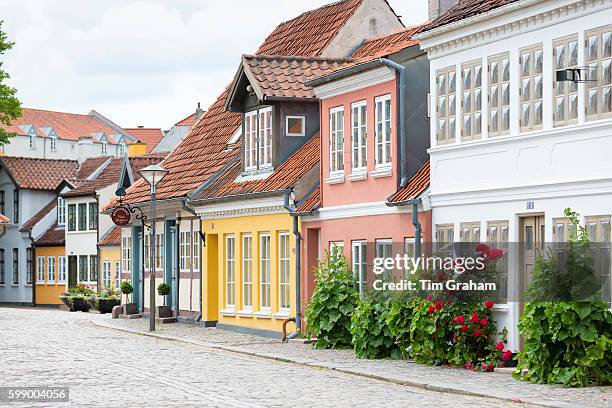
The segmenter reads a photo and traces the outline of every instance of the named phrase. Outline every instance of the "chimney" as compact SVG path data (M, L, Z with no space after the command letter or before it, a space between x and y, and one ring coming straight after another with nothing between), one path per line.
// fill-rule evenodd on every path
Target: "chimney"
M137 128L142 129L145 127L142 125L138 125Z
M433 20L447 12L451 8L460 3L460 0L428 0L428 10L429 20Z
M197 120L201 118L203 114L203 110L201 109L200 102L198 102L197 105L196 112L195 110L196 118Z

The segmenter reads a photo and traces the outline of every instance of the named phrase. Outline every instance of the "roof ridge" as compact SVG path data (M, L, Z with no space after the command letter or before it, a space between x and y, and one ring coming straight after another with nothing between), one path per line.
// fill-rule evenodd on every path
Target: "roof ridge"
M69 159L44 158L33 157L21 156L13 156L3 155L5 156L0 156L0 160L5 159L15 159L36 161L41 160L45 161L64 162L71 162L79 164L77 160Z
M76 113L61 111L46 109L33 108L23 107L22 109L39 111L42 112L47 112L63 114L71 115L75 115L88 117L92 117L91 115L87 114L80 113Z
M356 60L355 58L335 57L308 56L275 55L258 54L243 54L243 58L250 58L273 59L285 59L309 61L323 61L346 62L352 62Z
M310 10L306 11L295 17L289 20L284 21L277 25L275 29L282 26L287 25L305 16L313 13L319 11L323 10L327 8L336 6L345 3L349 2L358 1L362 4L363 0L340 0L327 4L323 5L315 9Z

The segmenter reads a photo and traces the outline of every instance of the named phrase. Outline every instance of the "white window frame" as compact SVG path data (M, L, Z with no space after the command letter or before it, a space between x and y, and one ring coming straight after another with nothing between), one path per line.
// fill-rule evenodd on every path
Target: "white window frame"
M114 265L115 267L115 273L114 288L116 289L120 287L121 277L121 262L119 261L115 261Z
M359 293L363 294L366 288L367 282L367 241L363 240L356 240L351 242L351 268L356 281L358 283Z
M488 113L487 117L488 129L488 137L495 137L510 134L511 94L510 57L509 52L505 52L488 58ZM508 118L507 123L504 120L505 113ZM505 93L508 97L504 100ZM506 67L504 72L504 63ZM496 77L493 76L496 72Z
M259 282L260 290L259 292L260 298L259 297L260 313L269 313L271 309L271 237L270 233L260 233L259 246L260 257L259 268ZM268 305L263 304L264 298L263 294L266 289L267 291L267 295ZM267 255L264 251L264 243L267 239ZM266 272L267 268L267 276L265 276Z
M329 253L332 254L334 250L334 248L340 248L339 254L342 255L344 255L344 241L330 241L329 244Z
M585 100L586 120L589 121L602 119L612 117L612 106L609 106L609 112L602 112L602 104L603 106L602 93L604 90L608 90L609 100L612 100L612 49L608 55L604 55L604 35L610 33L610 40L612 43L612 25L608 25L591 30L585 31L585 49L584 53L585 63L587 67L587 79L590 80L586 82L585 91ZM597 54L595 58L591 58L591 47L589 42L592 37L597 37ZM597 102L597 112L589 110L591 98L591 95L595 95ZM607 66L610 73L611 78L609 82L605 80L604 76L605 72L603 67Z
M245 171L257 170L257 156L258 152L257 143L257 138L258 130L257 124L258 114L256 109L255 111L246 112L244 121L245 149Z
M102 286L105 288L110 288L111 280L111 262L109 261L103 261L102 264Z
M367 171L367 100L351 103L351 165L352 173L361 173ZM357 117L354 116L357 111ZM357 122L354 121L356 117Z
M49 284L54 284L56 280L56 259L54 256L51 256L47 257L47 280Z
M251 311L253 306L253 239L252 234L242 234L242 306L243 310ZM248 241L248 245L245 243ZM247 274L247 269L248 271L248 277Z
M520 79L519 86L519 117L520 131L525 132L542 129L544 120L543 104L544 72L543 68L544 64L544 60L543 44L539 43L528 47L521 48L519 51L519 74ZM535 122L537 108L538 102L542 111L539 123ZM529 119L525 124L524 111L526 105L529 109ZM529 55L529 65L527 73L524 67L525 61L525 55ZM542 62L538 70L537 57L538 53L542 56ZM540 95L537 95L538 86L537 85L538 77L541 85L541 90ZM525 81L528 81L529 85L525 87Z
M37 283L41 284L45 282L45 257L43 256L37 256Z
M191 254L192 256L192 262L191 262L193 270L199 270L200 264L200 239L199 230L194 230L192 233L192 240L191 238L192 250Z
M50 150L52 151L56 151L57 147L57 138L55 134L51 134L50 137Z
M305 136L306 130L306 117L303 115L296 115L294 116L286 116L286 136L293 137L301 137ZM298 133L293 133L289 131L289 121L292 120L300 120L302 125L301 127L301 131Z
M59 256L58 259L58 283L65 283L67 279L67 258L64 256Z
M479 59L462 65L461 69L462 91L461 107L462 109L461 134L461 141L479 140L482 136L483 122L482 113L483 71L482 60Z
M436 71L436 145L445 145L455 143L456 139L457 119L457 80L456 67L452 66ZM449 126L450 122L453 124L451 132ZM442 122L445 126L440 126ZM453 84L452 88L448 85Z
M344 120L344 106L334 108L330 109L330 136L329 140L330 142L330 166L329 164L330 175L337 175L344 174L344 129L345 125ZM340 116L342 120L338 120ZM334 127L334 123L337 125Z
M258 110L259 115L258 124L258 168L262 169L271 168L272 166L272 134L273 128L272 124L273 120L272 113L272 107L267 107Z
M118 145L118 156L121 157L125 156L126 149L126 145L125 141L121 140Z
M278 288L279 292L278 297L279 312L289 312L291 307L291 247L290 236L288 232L278 232ZM286 243L286 253L284 253L283 246ZM283 277L284 271L286 274L286 282ZM288 299L284 299L286 295Z
M144 259L144 268L146 272L149 272L151 268L151 246L150 231L146 231L143 238L144 240L144 251L143 255Z
M58 226L62 226L65 225L66 219L66 202L64 198L62 197L58 197L57 206L57 214Z
M393 116L391 94L375 97L375 144L376 146L375 153L376 168L387 167L391 166L392 162L392 139L393 131L392 120ZM387 102L389 107L387 116ZM381 112L383 117L381 119Z
M578 83L571 81L556 81L556 71L559 70L578 67L578 55L579 51L578 34L568 36L553 40L553 63L553 97L552 101L553 119L553 126L558 127L578 123L578 104L579 94ZM574 117L570 117L570 98L572 98L575 104ZM575 47L575 61L570 61L570 49L572 43ZM559 117L559 106L562 106L563 117ZM562 61L558 60L562 57Z
M481 226L480 222L464 222L460 224L460 242L465 243L480 243L482 236Z
M225 261L224 265L225 273L225 305L226 309L235 309L236 305L236 243L235 236L231 234L225 236Z
M107 155L108 146L108 142L106 141L102 141L101 144L101 155Z
M131 270L131 245L132 243L131 236L125 236L123 237L122 238L122 259L123 265L122 269L126 272L130 272Z
M35 131L30 131L29 136L28 134L29 140L29 148L30 150L34 150L36 147L36 134L33 132Z

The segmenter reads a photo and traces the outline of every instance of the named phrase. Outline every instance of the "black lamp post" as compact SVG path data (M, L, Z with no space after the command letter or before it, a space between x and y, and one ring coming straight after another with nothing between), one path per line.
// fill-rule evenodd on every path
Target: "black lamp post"
M163 178L167 174L167 170L156 164L146 167L139 171L141 175L150 186L151 198L151 227L150 250L151 255L150 262L150 331L155 331L155 281L156 239L156 187ZM144 229L143 231L143 240L144 238Z

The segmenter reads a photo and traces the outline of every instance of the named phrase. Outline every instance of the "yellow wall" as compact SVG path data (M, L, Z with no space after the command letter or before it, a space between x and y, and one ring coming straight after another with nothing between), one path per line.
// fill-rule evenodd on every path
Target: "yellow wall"
M58 283L59 273L59 262L58 257L65 256L65 249L62 245L61 247L36 247L34 260L35 262L34 268L35 292L35 303L39 305L59 305L63 303L58 298L61 294L67 291L67 284L68 268L66 263L66 282ZM38 256L44 256L44 272L45 282L41 284L37 282L38 260ZM55 257L55 279L52 283L48 281L48 257Z
M99 269L100 275L100 279L104 278L103 274L104 268L104 262L110 262L110 269L111 273L110 282L110 286L115 289L115 280L117 272L121 272L116 270L116 266L118 262L119 268L121 268L121 251L120 246L100 246L100 264ZM102 281L103 285L105 283Z
M142 143L133 143L128 145L128 156L131 157L136 157L145 155L147 152L147 148L146 144Z
M279 316L279 232L289 233L290 277L290 309L288 317L295 316L295 239L292 229L292 218L287 214L270 215L252 216L210 220L203 220L203 230L206 234L206 242L203 248L203 280L202 285L203 295L203 320L217 321L222 324L232 325L281 332L282 322L287 316ZM244 234L252 234L252 316L227 315L224 311L226 307L226 237L231 234L235 237L235 312L243 310L242 263L242 238ZM260 311L260 235L265 232L270 234L270 317L258 317L256 313ZM290 322L287 327L288 331L293 331L295 326Z

